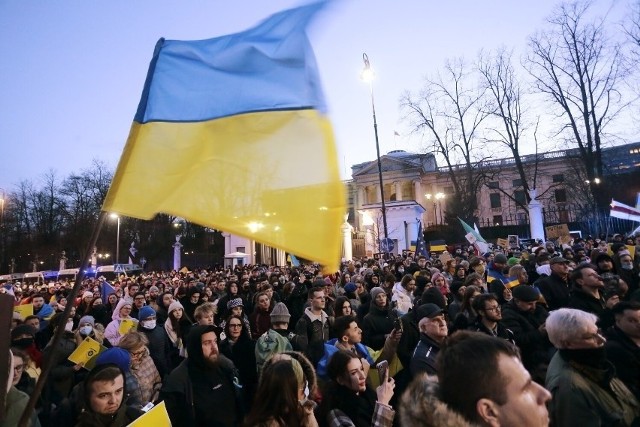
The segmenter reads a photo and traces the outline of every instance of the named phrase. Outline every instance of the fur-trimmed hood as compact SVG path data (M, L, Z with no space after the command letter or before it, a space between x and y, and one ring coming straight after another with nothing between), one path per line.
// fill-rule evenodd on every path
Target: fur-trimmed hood
M416 377L409 387L402 396L399 411L401 426L447 427L480 427L479 425L467 421L464 417L447 406L447 404L441 401L438 396L438 387L437 378L425 374Z

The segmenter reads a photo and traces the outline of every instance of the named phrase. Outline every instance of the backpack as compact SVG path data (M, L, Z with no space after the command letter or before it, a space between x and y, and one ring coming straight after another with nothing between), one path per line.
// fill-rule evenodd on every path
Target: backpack
M282 336L277 332L272 329L270 329L259 337L256 343L255 350L256 361L258 369L258 373L260 374L263 367L267 360L268 360L275 354L287 351L292 351L292 346L288 339Z

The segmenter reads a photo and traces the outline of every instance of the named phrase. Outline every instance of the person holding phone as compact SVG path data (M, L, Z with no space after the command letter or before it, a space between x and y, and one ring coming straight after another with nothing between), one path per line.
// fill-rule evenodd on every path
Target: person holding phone
M395 383L386 370L381 385L374 390L368 386L364 367L361 358L349 351L341 350L333 354L329 362L328 369L330 380L326 386L323 394L324 398L319 409L319 415L329 426L382 427L392 427L396 411L389 405L394 393Z

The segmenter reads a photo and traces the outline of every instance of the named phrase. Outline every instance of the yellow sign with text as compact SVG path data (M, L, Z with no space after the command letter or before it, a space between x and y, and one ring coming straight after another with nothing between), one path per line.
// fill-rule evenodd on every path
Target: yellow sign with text
M81 364L86 369L91 370L95 365L95 360L100 353L107 349L95 340L87 336L67 359L76 364Z
M171 422L164 402L161 402L136 420L132 423L126 427L171 427Z

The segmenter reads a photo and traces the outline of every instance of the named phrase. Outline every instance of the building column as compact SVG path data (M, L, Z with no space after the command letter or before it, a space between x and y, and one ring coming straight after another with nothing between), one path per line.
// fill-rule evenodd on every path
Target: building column
M360 208L365 204L366 204L366 198L365 200L366 195L365 188L364 186L358 186L357 189L357 200L356 205L359 209Z
M413 180L414 188L414 201L415 199L416 203L420 203L419 200L421 200L421 191L422 193L421 185L421 181L419 180L415 180L414 182Z
M374 184L373 187L376 188L376 193L375 191L376 197L376 203L382 203L381 193L381 189L379 185L380 184Z
M540 240L544 241L545 237L544 230L544 221L542 211L542 205L538 199L537 201L537 189L529 190L529 194L531 201L528 206L529 217L531 238Z
M394 183L395 189L396 201L398 201L402 200L402 182L398 181L395 181Z

